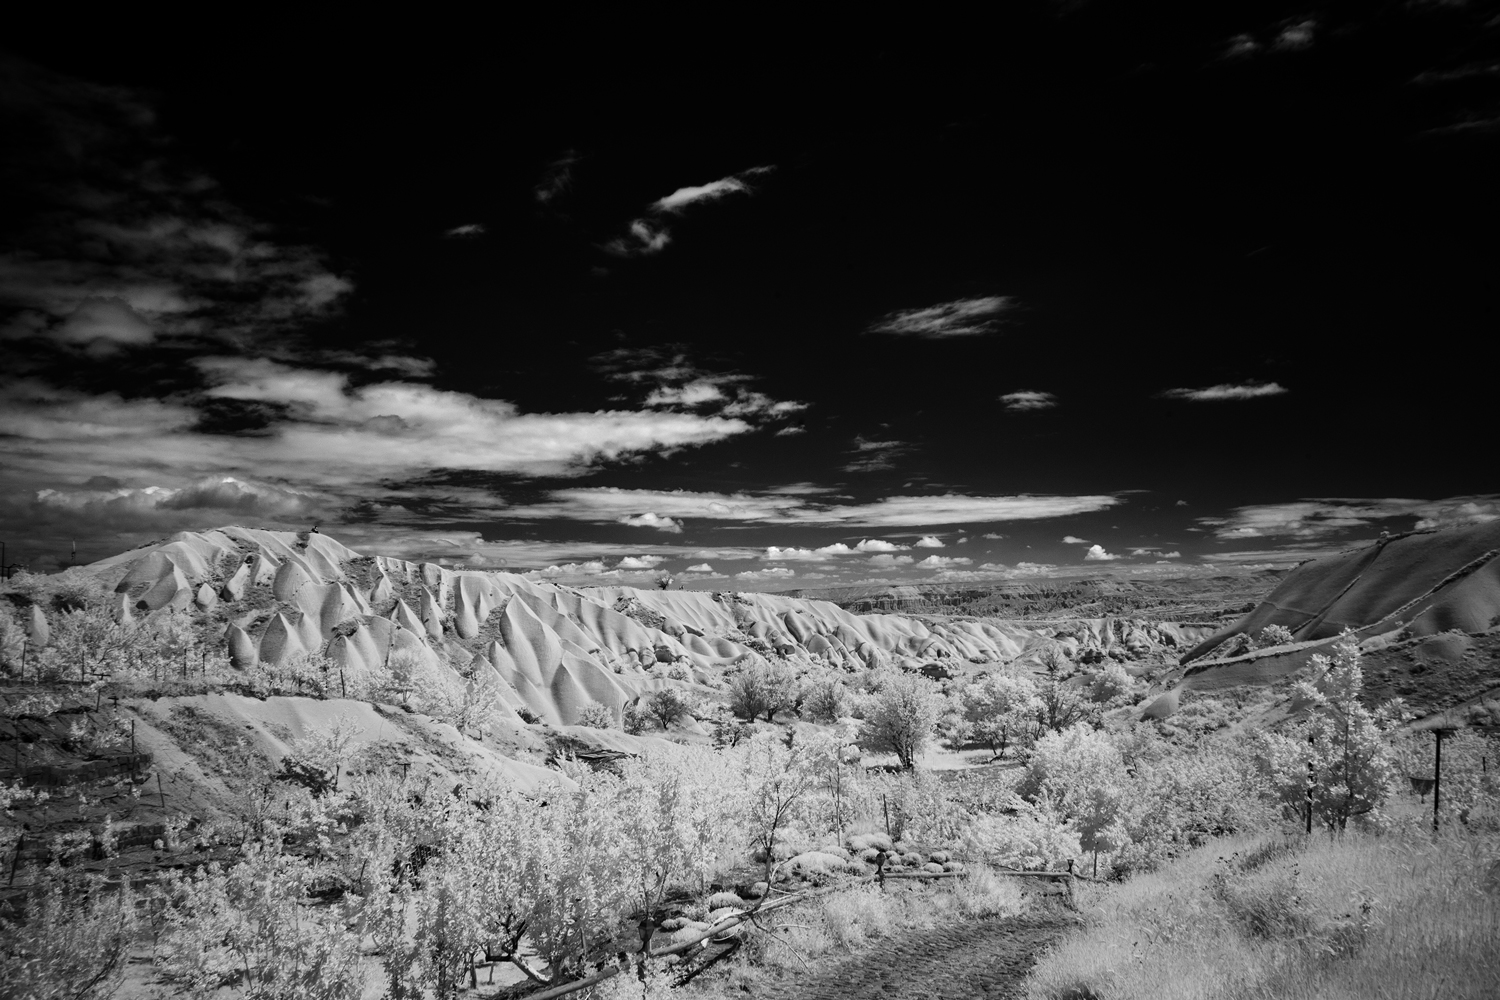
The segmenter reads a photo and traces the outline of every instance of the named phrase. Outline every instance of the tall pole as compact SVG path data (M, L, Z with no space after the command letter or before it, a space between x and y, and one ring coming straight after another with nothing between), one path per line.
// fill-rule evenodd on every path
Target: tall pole
M1435 747L1434 794L1433 827L1435 833L1439 830L1439 813L1441 762L1441 743L1443 733L1441 729L1434 729L1436 742Z
M1310 836L1312 829L1313 807L1314 765L1310 749L1307 767L1308 772L1306 798L1306 833ZM1309 737L1310 748L1314 745L1313 739Z

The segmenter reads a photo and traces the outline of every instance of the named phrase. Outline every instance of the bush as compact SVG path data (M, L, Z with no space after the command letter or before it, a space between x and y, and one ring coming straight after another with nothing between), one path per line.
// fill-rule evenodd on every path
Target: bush
M813 721L824 722L834 722L849 715L850 703L848 690L842 681L834 678L807 681L802 687L801 708L803 716Z
M599 729L610 729L615 727L615 717L608 707L598 701L589 701L580 712L576 724L582 726Z

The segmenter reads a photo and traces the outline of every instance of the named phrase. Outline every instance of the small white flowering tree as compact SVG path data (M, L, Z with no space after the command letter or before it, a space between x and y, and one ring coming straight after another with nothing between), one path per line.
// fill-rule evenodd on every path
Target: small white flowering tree
M1288 732L1264 734L1260 747L1272 783L1290 812L1301 813L1310 801L1314 816L1328 829L1343 831L1352 817L1374 817L1392 791L1398 776L1398 758L1387 736L1400 721L1399 707L1390 705L1372 711L1362 703L1363 679L1358 642L1348 630L1335 645L1333 659L1317 654L1312 659L1316 678L1296 684L1293 698L1308 706L1308 720Z

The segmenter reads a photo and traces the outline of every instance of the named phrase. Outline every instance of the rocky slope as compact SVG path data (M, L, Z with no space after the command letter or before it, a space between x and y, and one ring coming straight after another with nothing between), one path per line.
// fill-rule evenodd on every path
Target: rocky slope
M921 618L894 614L854 614L829 602L771 595L565 587L503 572L459 570L358 553L325 535L229 527L177 535L163 543L108 559L89 568L113 588L115 613L123 618L168 608L215 615L225 622L226 648L235 667L248 671L311 655L327 656L348 691L381 678L395 668L411 672L414 684L459 687L478 670L500 678L505 712L559 726L573 724L588 701L600 702L616 713L644 692L667 684L712 687L723 669L764 654L852 670L890 664L907 668L1013 663L1037 667L1060 650L1070 659L1137 658L1185 647L1201 639L1210 628L1105 617L1052 621L1038 627L966 619Z

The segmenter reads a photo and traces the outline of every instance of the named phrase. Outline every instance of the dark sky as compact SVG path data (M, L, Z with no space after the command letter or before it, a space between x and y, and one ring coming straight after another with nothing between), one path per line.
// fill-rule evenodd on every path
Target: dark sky
M124 20L78 32L36 31L0 57L4 192L0 257L0 529L13 554L39 568L97 558L177 531L237 523L320 529L365 550L545 572L568 582L645 582L664 570L699 586L773 589L872 579L963 580L1095 573L1173 574L1296 561L1379 533L1500 516L1489 436L1493 424L1500 155L1500 12L1494 4L1217 5L1194 20L1111 4L1010 5L1011 21L866 24L834 34L801 25L590 23L588 42L571 25L400 25L356 35L277 24L206 24L190 33Z

